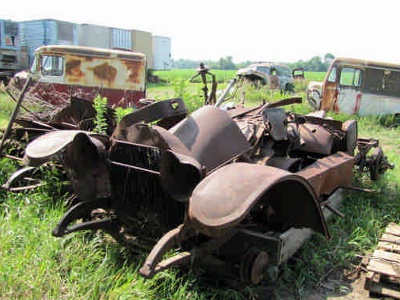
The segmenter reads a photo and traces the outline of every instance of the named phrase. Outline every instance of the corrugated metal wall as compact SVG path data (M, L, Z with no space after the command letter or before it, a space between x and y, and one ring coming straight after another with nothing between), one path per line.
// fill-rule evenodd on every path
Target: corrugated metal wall
M44 45L58 45L56 44L65 45L72 45L74 42L74 28L75 24L66 22L48 19L43 20L37 20L20 22L22 46L26 46L28 51L28 55L30 63L31 63L34 57L34 53L37 48Z
M123 49L132 50L132 36L130 30L120 29L114 28L110 28L111 39L111 43L110 48L119 48Z

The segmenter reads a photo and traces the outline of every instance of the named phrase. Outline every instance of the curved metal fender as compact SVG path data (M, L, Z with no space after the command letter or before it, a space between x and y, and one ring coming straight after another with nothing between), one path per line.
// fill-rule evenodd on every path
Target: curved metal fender
M329 237L323 214L312 186L307 180L300 176L274 167L257 165L245 163L233 163L219 169L208 176L199 183L193 192L189 202L189 220L196 229L205 234L212 237L218 237L224 235L226 231L237 225L246 218L252 209L260 211L266 216L261 222L274 225L285 224L297 228L310 228Z
M45 134L37 138L28 144L25 150L25 154L23 158L23 164L30 166L38 166L46 162L51 160L55 155L59 153L74 141L77 136L82 135L87 135L94 144L100 149L104 149L105 147L102 142L97 139L93 138L95 136L100 138L101 135L96 134L92 134L86 131L76 130L60 130L58 131L53 131Z

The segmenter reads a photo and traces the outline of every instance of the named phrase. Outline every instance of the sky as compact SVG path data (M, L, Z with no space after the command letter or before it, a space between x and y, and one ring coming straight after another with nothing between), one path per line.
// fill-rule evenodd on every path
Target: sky
M175 61L179 59L202 60L217 60L231 56L234 62L259 61L294 62L300 60L308 60L315 56L323 57L327 52L337 57L348 57L389 62L400 63L399 16L397 1L391 0L370 1L346 0L325 1L303 0L279 0L275 1L261 0L235 1L229 0L200 0L196 1L162 0L99 1L85 0L52 1L44 0L20 0L15 2L8 1L9 5L2 5L0 11L0 19L10 19L16 21L43 19L54 19L78 23L88 23L118 28L142 30L171 38L172 57Z

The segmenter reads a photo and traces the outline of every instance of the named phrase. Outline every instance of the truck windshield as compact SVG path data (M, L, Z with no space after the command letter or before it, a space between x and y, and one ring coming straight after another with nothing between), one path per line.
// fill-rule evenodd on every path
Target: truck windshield
M51 55L44 55L42 56L41 57L41 69L42 75L59 76L63 75L64 65L64 57Z

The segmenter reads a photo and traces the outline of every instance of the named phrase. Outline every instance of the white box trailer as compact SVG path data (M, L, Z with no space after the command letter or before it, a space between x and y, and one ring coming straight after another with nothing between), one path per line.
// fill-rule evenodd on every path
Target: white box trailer
M171 57L171 38L163 36L153 36L153 68L156 70L170 70L172 66Z
M74 23L51 19L42 19L40 20L34 20L19 22L21 31L21 44L26 47L28 52L29 64L33 61L35 54L35 50L40 47L46 45L75 45L76 35L75 30L76 24Z
M109 27L90 24L78 24L76 27L76 38L75 45L92 47L110 49L114 49L116 48L121 49L132 50L133 48L132 36L130 30Z

